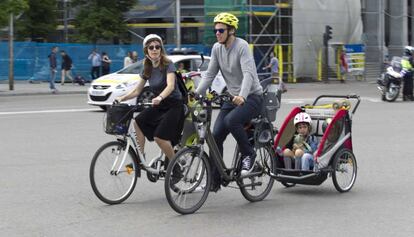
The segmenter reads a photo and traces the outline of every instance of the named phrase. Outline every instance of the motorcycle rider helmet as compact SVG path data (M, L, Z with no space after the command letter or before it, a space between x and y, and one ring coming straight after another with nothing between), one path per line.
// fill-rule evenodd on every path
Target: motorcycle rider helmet
M213 22L216 23L222 23L230 26L235 28L236 30L238 27L238 22L239 22L238 18L234 15L230 13L224 12L223 13L219 13L214 19Z
M404 49L404 54L407 56L412 56L412 54L414 51L414 47L410 46L405 46Z

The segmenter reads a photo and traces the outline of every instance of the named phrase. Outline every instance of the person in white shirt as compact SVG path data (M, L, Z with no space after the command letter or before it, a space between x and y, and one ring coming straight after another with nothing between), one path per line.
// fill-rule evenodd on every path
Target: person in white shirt
M124 68L132 64L133 63L132 58L132 53L130 50L127 54L127 55L124 59L124 64L123 66Z
M92 64L91 71L91 76L92 80L97 78L100 77L101 59L101 57L99 53L98 53L95 48L88 57L88 60L91 60Z

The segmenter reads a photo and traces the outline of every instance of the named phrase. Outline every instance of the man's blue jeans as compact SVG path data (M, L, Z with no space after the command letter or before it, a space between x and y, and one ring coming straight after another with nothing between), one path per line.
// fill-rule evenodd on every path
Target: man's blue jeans
M213 136L221 154L223 155L223 144L228 134L231 133L237 142L240 151L243 156L252 156L255 152L249 141L247 133L244 129L244 125L248 123L252 119L259 115L262 107L263 99L262 95L249 95L246 100L244 104L240 106L235 105L232 103L224 103L222 107L216 120L215 125L213 131Z
M49 87L51 90L55 90L56 89L55 86L55 82L57 70L52 68L50 70L50 74Z

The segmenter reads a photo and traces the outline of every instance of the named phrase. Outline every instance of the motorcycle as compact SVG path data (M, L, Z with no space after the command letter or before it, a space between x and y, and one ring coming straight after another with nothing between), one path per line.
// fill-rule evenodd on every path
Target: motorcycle
M377 80L378 88L379 89L381 93L381 97L383 101L393 102L394 101L398 98L400 92L402 79L405 73L402 69L400 61L397 60L399 59L393 59L390 66L388 66L387 71L381 74L381 78Z

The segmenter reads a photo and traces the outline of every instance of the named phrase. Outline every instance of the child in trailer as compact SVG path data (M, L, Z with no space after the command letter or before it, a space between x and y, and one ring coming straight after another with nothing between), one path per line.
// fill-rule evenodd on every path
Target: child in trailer
M311 119L308 113L301 112L297 114L294 118L294 124L296 129L296 133L293 139L291 149L289 148L284 149L283 153L284 163L286 169L292 169L292 165L294 165L294 169L303 170L309 170L313 169L314 161L314 154L317 149L318 145L318 140L315 135L310 135L311 129Z

